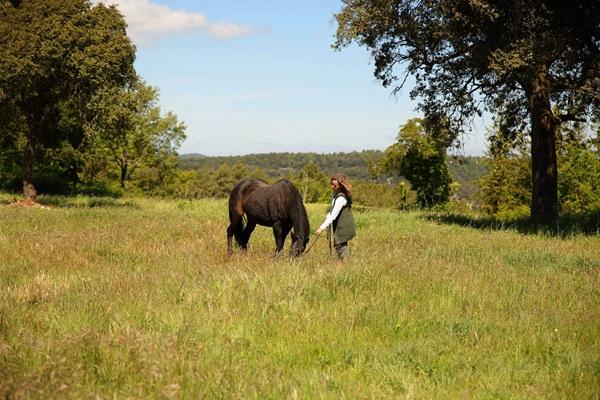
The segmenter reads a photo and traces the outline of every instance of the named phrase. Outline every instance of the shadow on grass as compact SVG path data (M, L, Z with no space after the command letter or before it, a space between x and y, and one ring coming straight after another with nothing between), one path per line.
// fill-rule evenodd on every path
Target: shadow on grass
M43 195L38 197L38 202L43 205L54 207L69 208L89 208L102 207L106 208L110 207L117 208L140 208L140 206L136 203L134 201L111 197L90 197L86 196L82 197L78 196L77 197L61 196L57 195L47 196Z
M503 221L492 217L468 215L456 213L428 213L421 215L423 219L443 224L451 224L486 230L515 230L523 234L543 234L562 237L579 234L588 235L595 235L600 233L600 210L594 212L583 214L570 214L560 216L556 224L552 226L542 225L537 225L528 218L519 219L508 221Z

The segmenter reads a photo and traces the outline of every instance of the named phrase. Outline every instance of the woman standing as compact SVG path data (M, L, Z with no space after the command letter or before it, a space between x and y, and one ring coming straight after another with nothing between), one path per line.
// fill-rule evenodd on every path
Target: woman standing
M333 192L333 196L331 206L322 225L317 229L316 234L320 234L331 225L333 228L334 245L339 259L345 259L349 254L348 241L355 237L356 231L352 211L352 196L351 185L347 177L341 174L338 174L331 177L330 181ZM328 230L328 237L330 237L330 230Z

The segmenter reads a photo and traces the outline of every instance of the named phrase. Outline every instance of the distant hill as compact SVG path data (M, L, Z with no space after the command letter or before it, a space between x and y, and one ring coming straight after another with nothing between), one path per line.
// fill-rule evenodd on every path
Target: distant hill
M197 153L189 153L187 154L183 154L179 155L180 160L194 159L199 158L208 158L209 156Z
M213 156L193 155L189 154L180 156L180 168L187 169L217 168L221 165L241 163L251 167L263 169L269 176L277 177L292 174L301 169L307 164L314 163L327 174L332 174L336 172L342 172L354 179L370 179L368 164L377 160L381 157L383 151L375 150L367 150L359 152L320 154L316 153L275 153L253 154L238 156Z
M279 153L252 154L237 156L208 156L200 154L185 154L180 156L179 167L186 170L207 169L215 169L224 164L234 165L240 163L253 168L259 168L265 171L270 177L280 177L294 174L307 164L312 163L316 164L320 170L329 175L339 172L343 172L352 179L372 180L368 167L370 163L376 162L383 156L383 151L377 150L366 150L359 152L344 152L324 154L316 153L293 153L289 152ZM485 157L477 157L465 156L461 157L451 156L448 159L448 166L453 180L460 184L458 195L461 199L472 196L478 190L474 182L488 171L484 163ZM398 177L388 177L394 181Z
M457 196L462 199L470 198L478 192L477 180L488 173L488 168L485 162L487 157L477 156L470 156L452 157L452 156L447 159L449 171L454 181L460 184L458 191Z

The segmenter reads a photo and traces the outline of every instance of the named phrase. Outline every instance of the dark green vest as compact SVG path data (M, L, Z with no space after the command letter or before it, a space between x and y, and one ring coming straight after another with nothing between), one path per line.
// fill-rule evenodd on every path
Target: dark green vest
M342 193L338 193L334 198L334 199L340 196L346 197L347 203L341 210L337 218L332 222L334 237L334 242L337 244L346 242L350 240L355 236L356 232L353 216L351 208L352 208L351 201L346 195ZM331 212L331 206L330 209Z

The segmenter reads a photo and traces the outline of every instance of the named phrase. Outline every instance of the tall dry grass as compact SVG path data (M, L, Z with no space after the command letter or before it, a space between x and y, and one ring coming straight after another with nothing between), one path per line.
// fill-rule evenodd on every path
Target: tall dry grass
M509 230L487 230L435 223L419 214L370 209L355 214L359 234L351 245L353 255L347 264L330 257L325 239L320 239L308 255L300 259L274 258L272 231L260 227L254 232L249 253L226 258L225 234L227 214L225 201L194 201L124 200L52 197L43 199L49 209L0 207L0 398L380 398L435 399L478 398L599 399L600 393L600 238L593 236L558 237L522 234ZM314 231L326 211L321 205L307 206Z

